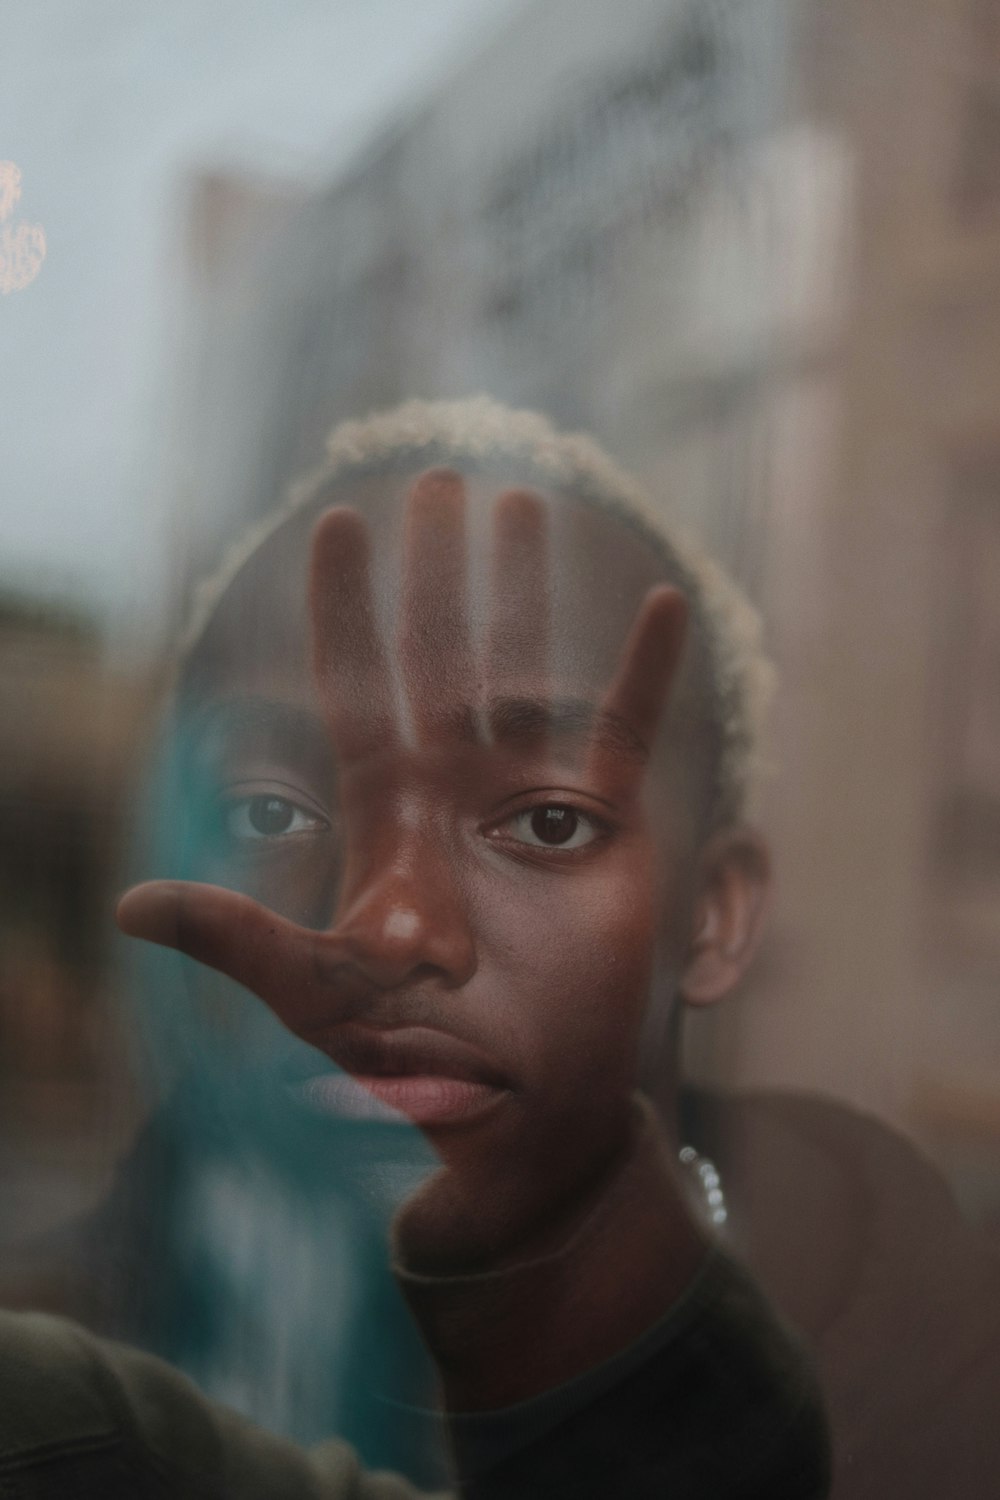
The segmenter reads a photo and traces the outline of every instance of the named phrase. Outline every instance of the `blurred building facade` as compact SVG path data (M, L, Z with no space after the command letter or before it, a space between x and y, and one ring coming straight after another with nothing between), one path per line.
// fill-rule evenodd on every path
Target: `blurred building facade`
M194 195L191 244L193 305L181 424L178 576L188 580L318 456L332 422L408 396L457 396L482 390L590 430L643 476L667 513L694 529L740 578L763 612L782 683L761 813L775 846L779 885L773 928L757 973L740 1002L701 1022L691 1042L692 1067L715 1080L822 1089L900 1123L934 1149L977 1214L1000 1216L1000 671L1000 24L989 0L631 0L615 5L538 0L490 50L328 194L307 198L281 186L205 178Z
M0 1163L4 1174L4 1210L0 1217L0 1293L6 1301L61 1305L72 1296L62 1268L56 1272L39 1250L45 1235L104 1191L112 1164L135 1124L137 1105L130 1064L109 980L113 896L121 877L123 841L140 748L147 737L153 696L150 682L108 671L100 638L88 620L55 607L5 597L0 600L0 1065Z

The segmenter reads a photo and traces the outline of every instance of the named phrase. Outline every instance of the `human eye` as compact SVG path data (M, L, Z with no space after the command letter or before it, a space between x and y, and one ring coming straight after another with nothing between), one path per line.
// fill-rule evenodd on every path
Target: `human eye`
M573 851L592 845L608 833L607 826L595 817L568 803L552 801L538 804L520 811L507 818L496 830L497 837L526 848L559 851Z
M224 800L221 811L222 829L229 838L240 843L271 840L326 830L330 825L319 812L293 800L289 797L271 792L260 792L250 795L232 796Z

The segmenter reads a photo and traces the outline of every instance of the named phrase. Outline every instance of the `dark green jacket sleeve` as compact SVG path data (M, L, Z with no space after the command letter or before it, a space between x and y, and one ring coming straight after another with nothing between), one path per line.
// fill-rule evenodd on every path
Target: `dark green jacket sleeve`
M202 1397L188 1380L162 1361L125 1347L96 1340L64 1320L40 1315L1 1313L0 1318L0 1495L6 1500L172 1500L416 1500L417 1491L396 1476L365 1472L348 1445L332 1441L308 1452L267 1433Z

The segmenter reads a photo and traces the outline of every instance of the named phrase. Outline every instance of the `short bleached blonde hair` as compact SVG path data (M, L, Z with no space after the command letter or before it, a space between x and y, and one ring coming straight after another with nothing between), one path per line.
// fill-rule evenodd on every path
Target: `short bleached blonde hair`
M340 424L329 434L324 462L293 485L283 503L249 530L227 551L220 567L199 586L182 644L181 677L225 591L258 548L287 521L317 503L331 486L354 478L444 464L477 468L503 466L609 512L645 537L663 560L669 581L675 582L687 596L691 631L700 639L704 660L703 701L714 746L708 794L710 825L719 827L737 820L743 813L758 764L764 717L773 687L773 670L763 651L760 617L730 576L691 539L680 534L653 505L639 481L613 461L587 433L560 433L545 416L531 411L510 409L486 396L451 401L410 400L394 408Z

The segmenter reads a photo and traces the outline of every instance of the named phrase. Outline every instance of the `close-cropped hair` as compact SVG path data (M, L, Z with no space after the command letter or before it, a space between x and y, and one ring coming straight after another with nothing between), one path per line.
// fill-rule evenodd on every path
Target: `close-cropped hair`
M653 504L639 481L619 465L586 433L560 433L545 415L509 408L486 396L451 401L410 400L394 408L335 426L327 441L325 461L291 486L283 502L230 546L217 570L198 586L189 623L182 640L179 667L181 683L196 658L200 639L227 589L250 558L287 521L320 504L330 488L377 475L449 465L468 473L501 468L514 480L549 487L605 511L642 536L662 563L665 581L679 588L689 604L689 645L700 659L695 697L705 743L706 812L709 829L733 823L743 815L760 758L763 722L773 685L773 668L763 652L760 617L731 577L689 537L681 534Z

